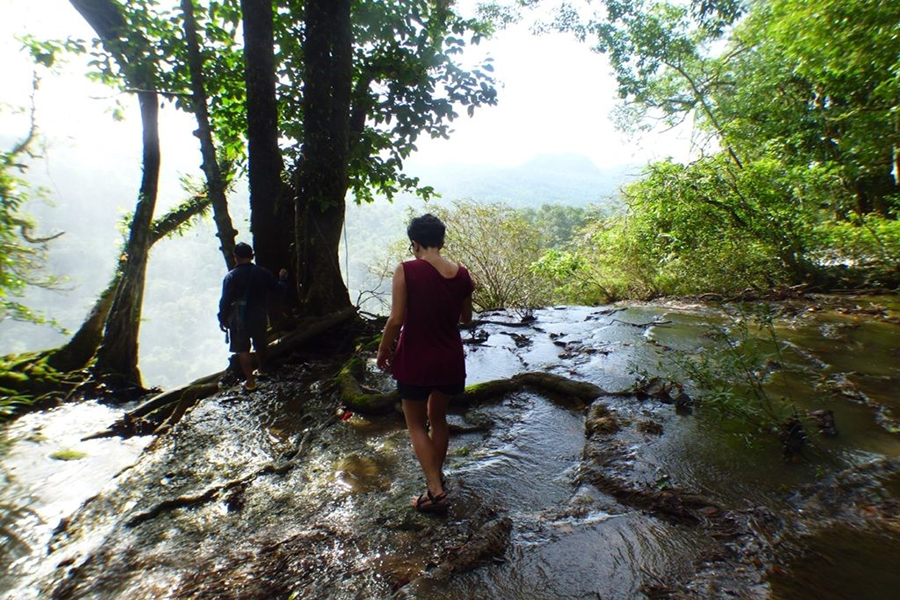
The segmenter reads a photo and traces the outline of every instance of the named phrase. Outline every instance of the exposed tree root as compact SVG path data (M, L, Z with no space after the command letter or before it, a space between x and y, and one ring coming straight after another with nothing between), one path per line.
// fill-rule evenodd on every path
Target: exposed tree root
M527 388L532 388L556 397L568 405L581 408L597 398L609 394L594 384L573 380L556 374L541 372L527 372L518 374L510 378L495 380L468 386L462 394L453 398L452 403L456 405L471 405ZM359 382L366 368L361 358L353 357L338 375L338 382L342 404L347 408L363 414L385 414L393 411L400 398L396 391L385 393L374 392L362 386Z
M134 409L124 414L122 418L111 425L107 430L93 434L85 439L119 436L129 437L135 435L153 433L163 433L180 420L187 410L193 406L200 400L213 395L219 391L218 382L226 371L222 371L198 379L191 383L155 396ZM325 332L349 320L356 315L356 309L352 307L324 317L308 320L299 324L297 329L275 340L269 345L268 354L269 361L273 363L283 359L307 342Z
M508 327L519 328L532 327L534 324L534 319L526 320L517 322L505 321L499 321L488 319L476 319L464 325L460 325L460 329L473 329L479 326L488 324Z

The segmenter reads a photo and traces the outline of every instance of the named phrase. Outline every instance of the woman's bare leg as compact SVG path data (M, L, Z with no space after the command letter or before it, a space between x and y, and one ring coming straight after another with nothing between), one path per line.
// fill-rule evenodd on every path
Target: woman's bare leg
M438 446L426 430L426 421L429 402L402 400L402 405L411 441L416 455L419 461L425 476L428 489L432 495L436 496L444 492L440 479L440 466L442 462L437 462L440 456ZM442 452L446 453L446 447Z
M443 466L446 458L449 440L449 430L446 418L448 408L451 396L437 391L433 391L428 400L427 412L428 420L431 428L430 435L434 444L436 456L435 459L439 475L443 470Z

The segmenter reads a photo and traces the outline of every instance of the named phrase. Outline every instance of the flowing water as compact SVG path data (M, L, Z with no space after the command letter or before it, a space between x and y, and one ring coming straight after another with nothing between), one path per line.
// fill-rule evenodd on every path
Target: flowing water
M593 383L614 394L601 398L620 422L620 431L601 440L585 437L586 409L575 402L526 390L454 413L447 467L453 505L447 518L418 515L408 505L424 486L399 414L334 420L334 397L324 382L342 366L326 359L283 368L250 398L229 390L199 403L171 432L151 443L149 438L78 440L114 421L118 412L89 402L25 416L6 428L0 497L3 574L0 589L9 598L380 598L399 592L426 599L645 598L673 583L690 582L722 547L707 524L669 518L598 483L597 473L614 473L636 491L685 490L734 515L766 510L790 530L758 575L744 577L739 590L746 598L894 598L898 531L844 518L802 516L796 493L856 465L900 455L896 418L900 417L900 331L897 298L822 298L822 307L806 302L780 303L775 331L789 349L767 382L771 395L788 395L800 410L833 410L838 437L813 436L800 462L785 463L777 438L750 435L746 427L700 408L681 415L671 403L629 393L639 371L654 373L670 353L721 353L705 331L728 321L719 309L701 304L673 303L605 308L572 307L540 310L529 326L482 325L487 341L467 345L469 384L508 377L524 371L545 371ZM421 578L499 516L512 519L508 545L478 567L446 577ZM681 588L704 598L728 595L690 586ZM386 385L369 360L369 385ZM482 319L515 323L515 316L497 312ZM900 496L900 479L878 488Z

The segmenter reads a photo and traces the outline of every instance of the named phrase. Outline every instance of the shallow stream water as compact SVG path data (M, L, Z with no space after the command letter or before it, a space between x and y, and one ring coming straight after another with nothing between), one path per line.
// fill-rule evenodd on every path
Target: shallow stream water
M524 371L545 371L593 383L614 394L602 398L623 426L610 440L621 457L615 464L599 465L588 457L584 406L528 390L455 413L447 467L453 508L444 520L413 513L408 503L424 486L399 415L333 420L334 400L323 382L341 366L325 360L282 369L250 398L229 390L201 402L170 432L151 443L150 438L78 440L115 420L118 412L89 402L25 416L6 428L0 496L0 532L9 540L2 546L0 592L8 598L377 598L412 590L414 597L468 599L649 598L653 586L688 580L718 547L707 528L664 518L609 494L590 473L618 469L637 490L685 490L735 511L763 509L787 516L796 514L795 492L840 471L879 458L900 456L896 419L900 416L900 330L897 298L822 298L820 303L779 303L775 334L789 347L767 384L770 393L788 395L800 410L832 409L839 434L835 439L813 435L800 462L784 463L777 438L751 435L746 428L700 407L680 415L672 404L629 393L639 370L653 374L670 353L719 353L706 328L728 322L718 307L685 303L545 309L526 327L509 313L482 314L487 341L467 345L468 384L508 377ZM789 555L772 558L774 567L739 591L747 598L893 598L897 555L873 549L898 546L897 530L872 531L855 523L830 522L813 532L805 521ZM420 578L497 515L513 521L508 547L485 565L441 580ZM282 473L264 470L300 447L299 459ZM66 461L49 457L62 450L78 451ZM383 384L370 361L370 385ZM706 588L689 597L720 597ZM842 596L855 583L860 596ZM650 421L658 430L637 427Z

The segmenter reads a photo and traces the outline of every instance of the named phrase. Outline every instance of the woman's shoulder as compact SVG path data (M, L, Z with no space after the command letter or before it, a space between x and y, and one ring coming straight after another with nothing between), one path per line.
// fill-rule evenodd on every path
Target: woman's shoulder
M410 260L404 261L399 264L398 269L405 271L421 268L422 264L420 263L425 263L425 261L415 258Z

